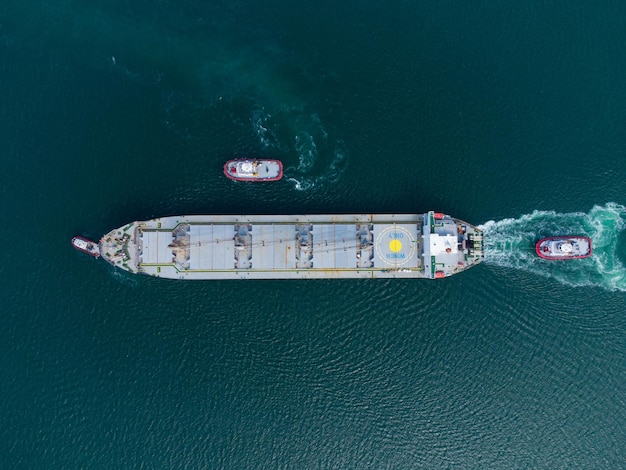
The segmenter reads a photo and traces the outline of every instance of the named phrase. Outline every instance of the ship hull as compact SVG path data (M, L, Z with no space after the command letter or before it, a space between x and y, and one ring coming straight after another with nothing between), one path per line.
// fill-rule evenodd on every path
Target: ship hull
M543 259L550 260L566 260L586 258L591 256L592 252L592 243L590 237L580 236L559 236L555 237L550 237L539 240L536 245L536 254Z
M236 181L265 182L276 181L281 179L283 175L283 167L281 162L277 160L259 159L238 159L228 161L224 166L224 174L229 178Z
M266 215L246 216L222 215L173 216L131 223L110 232L100 240L100 249L104 258L113 265L131 272L172 279L314 279L349 278L443 278L460 272L483 261L482 232L466 222L438 213L430 212L423 214L301 215L270 216Z
M96 258L100 257L99 244L88 239L80 236L76 236L72 238L72 246L76 249Z

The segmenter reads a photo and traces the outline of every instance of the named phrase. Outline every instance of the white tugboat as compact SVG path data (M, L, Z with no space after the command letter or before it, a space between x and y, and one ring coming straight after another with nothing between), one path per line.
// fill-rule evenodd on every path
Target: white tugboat
M88 239L80 236L76 236L72 238L72 246L77 249L97 258L100 257L100 253L99 244Z
M261 159L239 159L228 161L224 166L224 174L229 178L238 181L276 181L281 179L283 175L283 167L281 162L277 160Z
M539 257L549 260L564 260L590 257L592 253L592 243L590 238L585 236L556 236L542 239L537 242L536 247L536 252Z

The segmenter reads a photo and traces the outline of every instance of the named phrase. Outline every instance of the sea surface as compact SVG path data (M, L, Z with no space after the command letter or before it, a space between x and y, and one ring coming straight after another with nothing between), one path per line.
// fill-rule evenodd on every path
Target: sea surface
M3 0L0 8L0 213L4 221L0 268L0 469L347 469L624 468L626 464L626 9L625 1L362 1L132 0ZM131 221L178 214L409 213L429 210L443 211L485 228L486 263L446 280L212 281L182 282L134 276L72 249L72 235L96 238ZM285 163L285 179L273 184L245 184L225 179L221 167L227 159L246 156L279 158ZM592 258L570 262L543 262L532 251L537 238L566 233L591 236L595 249Z

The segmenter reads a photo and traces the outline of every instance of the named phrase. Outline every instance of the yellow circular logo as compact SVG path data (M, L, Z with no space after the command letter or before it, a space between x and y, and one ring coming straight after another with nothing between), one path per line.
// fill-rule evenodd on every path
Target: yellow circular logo
M402 243L397 239L393 239L389 244L389 248L392 252L396 253L400 251L402 248Z

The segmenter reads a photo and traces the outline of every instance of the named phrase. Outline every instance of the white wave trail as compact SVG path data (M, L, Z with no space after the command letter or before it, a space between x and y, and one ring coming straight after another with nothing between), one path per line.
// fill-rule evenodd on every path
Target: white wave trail
M528 271L538 275L550 277L570 286L601 286L610 290L626 291L626 269L619 257L620 236L625 227L626 207L616 203L608 203L603 206L596 205L587 213L558 213L554 211L536 211L519 217L487 222L479 227L485 232L485 262L493 265ZM535 252L535 244L539 238L555 235L570 235L587 235L592 239L593 251L592 257L586 259L566 261L546 261L538 257Z

